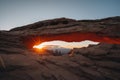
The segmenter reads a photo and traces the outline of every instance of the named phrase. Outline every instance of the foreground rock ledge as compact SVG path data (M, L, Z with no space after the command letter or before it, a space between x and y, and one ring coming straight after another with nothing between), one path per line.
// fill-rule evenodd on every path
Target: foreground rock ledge
M36 54L24 49L20 50L19 51L18 49L18 53L12 53L7 52L7 54L5 51L1 52L0 57L0 80L119 80L120 78L120 53L120 45L106 44L102 43L96 46L91 46L87 48L75 49L73 49L74 53L75 54L71 57L67 55L59 56L51 56L53 55L45 56L40 56ZM14 52L16 50L10 50ZM19 52L23 52L21 53L19 53Z

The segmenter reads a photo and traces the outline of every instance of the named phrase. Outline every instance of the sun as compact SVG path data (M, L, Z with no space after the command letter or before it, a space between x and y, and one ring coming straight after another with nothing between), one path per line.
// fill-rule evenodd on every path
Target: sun
M46 46L43 45L34 45L33 48L42 49Z
M39 54L43 54L44 52L44 48L45 46L40 44L38 45L34 45L33 48L34 51Z
M33 46L33 49L37 49L41 50L45 48L47 44L48 43L42 42L44 43L38 44Z

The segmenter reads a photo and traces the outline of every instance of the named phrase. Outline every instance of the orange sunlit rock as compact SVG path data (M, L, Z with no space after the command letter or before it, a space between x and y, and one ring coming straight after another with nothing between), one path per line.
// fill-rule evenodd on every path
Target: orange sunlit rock
M76 32L74 33L69 33L56 35L52 35L38 36L29 36L24 39L24 42L28 48L33 48L34 45L37 45L43 42L55 40L60 40L70 42L74 42L72 41L78 42L86 40L89 40L97 42L102 42L114 44L120 44L120 38L117 38L105 36L104 35L102 36L98 35L95 33L82 33Z

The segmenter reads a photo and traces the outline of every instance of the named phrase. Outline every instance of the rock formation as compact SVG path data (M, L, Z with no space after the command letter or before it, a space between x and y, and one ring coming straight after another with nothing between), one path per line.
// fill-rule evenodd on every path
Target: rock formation
M34 46L31 43L34 41L30 41L34 38L40 38L40 42L55 40L61 40L70 42L73 41L77 41L90 40L100 42L105 42L109 43L120 44L120 17L118 16L119 17L114 17L102 19L96 20L76 20L64 18L55 19L51 20L42 21L32 24L16 28L10 30L10 32L17 35L21 35L24 39L24 41L27 45L30 44L29 47ZM34 42L33 44L35 44ZM65 38L66 37L68 38Z
M0 80L120 80L120 44L120 17L112 17L110 18L103 19L97 20L80 20L82 21L63 18L43 21L28 25L12 29L9 31L0 31ZM36 44L38 44L45 41L51 41L49 40L54 40L75 41L90 40L97 41L102 42L96 46L92 45L88 46L90 47L78 49L73 49L74 55L70 57L70 56L66 55L58 56L48 55L50 56L41 56L32 51L32 46ZM101 43L104 42L106 43Z

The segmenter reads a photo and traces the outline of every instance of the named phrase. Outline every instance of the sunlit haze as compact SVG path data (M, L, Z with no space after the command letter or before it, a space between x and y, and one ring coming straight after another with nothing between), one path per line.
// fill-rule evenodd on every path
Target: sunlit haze
M33 48L36 48L41 49L45 47L43 46L52 45L57 45L61 47L73 49L71 48L79 48L86 47L90 44L94 44L95 45L99 43L100 42L95 42L87 40L85 41L77 42L73 42L69 43L71 42L67 43L69 42L59 41L54 41L44 42L38 45L34 45Z

